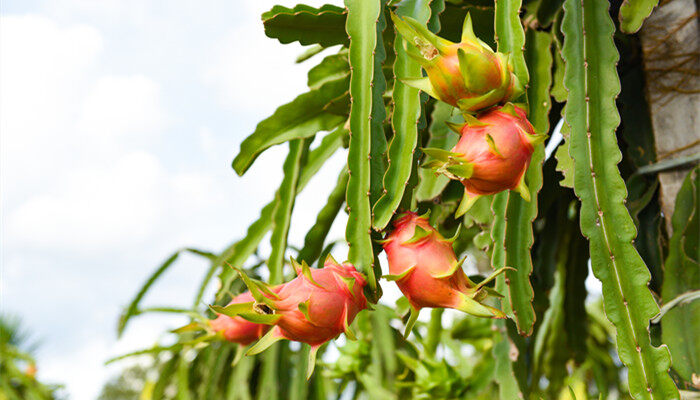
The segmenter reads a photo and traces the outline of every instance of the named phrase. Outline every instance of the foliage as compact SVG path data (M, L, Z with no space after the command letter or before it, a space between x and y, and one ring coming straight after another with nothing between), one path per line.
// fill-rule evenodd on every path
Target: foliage
M670 242L661 228L656 173L688 164L657 160L643 80L638 37L622 33L637 31L655 4L647 0L499 0L345 0L345 7L275 6L262 16L265 34L282 42L310 45L299 61L312 62L322 48L329 48L308 74L309 91L273 112L242 144L232 166L242 176L267 147L289 143L280 189L243 237L218 254L194 249L180 250L159 267L126 309L119 323L120 334L131 318L150 312L186 313L193 323L172 333L173 345L159 345L117 358L140 356L152 360L140 395L145 399L314 399L341 398L398 399L578 399L597 398L674 399L697 389L698 169L691 171L678 197ZM349 216L345 232L349 261L368 278L364 293L373 310L360 312L342 339L318 348L319 366L307 382L306 374L317 348L281 341L259 355L243 356L245 348L222 340L205 321L215 315L200 305L206 288L215 276L220 285L211 305L224 306L247 285L255 291L262 276L274 285L290 280L295 265L309 280L312 275L306 268L341 248L328 232L342 210ZM487 81L477 74L488 73L485 58L499 64L498 69L526 88L488 99L506 112L516 112L506 101L518 103L534 128L532 156L518 186L468 199L464 182L453 177L471 175L473 166L451 164L447 174L437 176L426 168L460 155L452 152L459 137L449 130L465 124L480 129L482 115L463 102L442 103L450 88L438 85L441 78L462 84L477 98ZM407 210L424 214L442 242L449 242L461 264L445 266L451 278L462 265L483 294L473 295L504 311L506 319L490 320L439 308L415 322L406 298L386 300L381 289L403 277L390 275L379 257L399 215ZM143 306L140 300L183 250L199 255L210 264L190 309ZM296 196L333 153L347 152L347 165L328 186L328 198L298 250L289 243L302 243L302 238L288 238ZM463 49L454 52L459 76L445 72L429 82L425 71L450 58L449 48L469 42L489 56L482 58ZM565 138L553 157L546 157L542 138L557 131ZM602 296L588 290L589 261L593 274L602 286ZM260 242L271 231L271 254L258 253ZM421 243L433 229L415 230L409 243ZM507 271L490 284L484 278L501 269ZM492 136L486 135L494 155L500 154ZM412 333L406 340L401 331L415 323ZM267 303L260 292L253 306ZM290 253L302 264L284 261ZM309 313L308 305L298 304L300 313ZM240 305L227 308L234 317ZM457 205L466 198L469 207Z
M50 400L59 398L58 393L59 385L47 385L36 379L37 365L31 353L36 346L30 343L28 333L24 331L19 318L6 315L0 315L0 400L18 400L22 399L43 400Z

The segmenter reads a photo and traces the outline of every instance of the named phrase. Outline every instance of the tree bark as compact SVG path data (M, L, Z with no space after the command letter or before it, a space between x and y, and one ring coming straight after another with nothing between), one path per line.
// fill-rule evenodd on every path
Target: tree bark
M698 18L698 3L694 0L663 0L646 21L640 33L644 58L647 92L655 138L658 161L699 153L700 149L700 26ZM677 194L688 169L659 172L661 196L660 201L669 234L671 233L671 219Z

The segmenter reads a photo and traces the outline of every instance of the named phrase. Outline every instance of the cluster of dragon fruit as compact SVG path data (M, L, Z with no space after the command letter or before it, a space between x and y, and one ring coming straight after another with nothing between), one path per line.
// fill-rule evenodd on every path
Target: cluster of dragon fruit
M408 55L418 61L426 73L425 77L402 80L405 84L418 88L438 100L448 103L462 113L465 123L447 125L461 137L451 150L425 148L423 152L431 159L423 165L464 185L464 195L455 215L459 217L464 214L479 197L513 189L529 202L529 191L524 180L535 145L543 140L544 135L536 135L522 107L512 103L524 94L523 86L514 73L507 55L494 51L474 34L470 17L466 16L461 43L454 43L435 35L415 20L392 15L394 25L404 41ZM273 286L252 279L239 272L250 290L234 298L227 307L213 307L218 317L208 322L207 329L224 339L245 346L257 341L245 354L257 354L279 340L285 339L306 343L311 346L309 376L313 370L315 355L320 346L343 333L352 339L351 325L358 312L371 307L364 294L366 278L349 263L339 263L329 256L323 268L318 269L290 260L298 276L283 285ZM478 317L505 318L505 313L485 303L488 296L501 296L487 285L504 269L499 270L477 284L466 275L452 247L452 240L444 237L430 224L428 218L409 211L397 216L392 224L394 228L381 243L388 259L389 274L383 278L395 282L410 304L411 314L407 321L405 335L409 335L421 308L452 308Z

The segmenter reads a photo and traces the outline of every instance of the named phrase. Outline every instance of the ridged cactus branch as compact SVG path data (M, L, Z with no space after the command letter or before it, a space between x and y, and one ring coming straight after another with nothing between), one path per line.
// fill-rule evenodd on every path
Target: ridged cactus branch
M388 153L388 166L383 179L384 193L373 206L373 227L378 230L384 229L388 224L399 206L412 171L414 154L417 142L418 132L417 126L421 113L420 91L406 84L402 80L416 77L421 75L421 64L409 56L405 41L397 34L394 44L396 55L394 66L395 79L392 99L394 106L392 120L393 136L389 144ZM429 0L413 0L403 2L397 7L396 15L413 17L419 23L423 24L427 23L431 13Z
M666 345L659 348L652 346L649 335L649 320L660 311L648 287L650 273L632 243L636 235L635 225L624 203L628 192L617 166L622 156L614 133L620 121L614 101L621 89L615 66L619 57L613 41L614 26L608 14L608 2L601 0L566 0L564 7L565 13L562 25L564 36L563 55L566 65L564 83L569 92L565 115L566 123L571 127L569 151L574 161L574 190L581 201L580 222L582 233L590 240L590 254L593 273L601 282L606 315L616 328L617 347L620 360L627 366L630 394L636 399L674 399L680 396L668 373L671 361Z
M543 144L536 144L525 179L527 186L523 189L528 192L529 202L513 191L504 191L495 195L492 205L494 216L494 228L492 232L494 247L492 258L493 267L497 270L507 266L515 269L507 271L504 277L499 277L496 284L497 289L503 292L507 296L502 302L504 311L514 319L522 335L531 335L536 317L532 304L534 293L530 280L532 269L532 261L530 250L533 242L532 223L537 214L537 195L542 185L542 163L544 152ZM509 54L514 72L522 84L527 85L529 78L528 68L523 50L525 43L525 35L519 16L521 1L496 1L495 18L495 30L499 52ZM541 88L548 94L550 84L545 75L542 83L538 75L532 86L541 95ZM538 134L547 133L540 130Z
M346 0L345 4L348 11L346 25L346 30L350 38L349 60L351 72L350 89L351 102L350 121L350 142L348 156L348 168L349 178L346 199L349 214L346 232L346 238L349 247L348 260L362 272L367 274L370 290L375 291L377 285L374 273L374 257L371 236L370 179L372 88L374 70L374 52L376 45L376 24L378 20L381 4L381 0Z

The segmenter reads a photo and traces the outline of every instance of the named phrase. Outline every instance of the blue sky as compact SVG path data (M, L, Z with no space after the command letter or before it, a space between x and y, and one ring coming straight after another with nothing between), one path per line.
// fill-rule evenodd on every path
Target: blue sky
M148 274L177 247L192 246L218 251L244 234L246 226L257 217L259 208L271 199L281 177L281 164L285 149L279 146L265 153L242 179L229 167L242 139L252 132L257 122L305 89L305 73L314 63L296 65L293 60L303 49L298 45L282 45L264 35L259 15L276 3L292 6L297 1L174 1L162 2L134 0L19 0L2 2L0 29L0 144L1 226L0 311L19 314L41 344L37 353L41 379L65 384L72 399L94 399L104 380L122 366L102 367L108 357L153 344L164 330L181 322L172 318L148 317L135 321L121 340L115 340L116 317ZM146 299L147 304L189 305L206 265L196 258L185 256ZM341 153L313 180L298 200L289 241L299 245L344 162ZM343 220L337 222L332 234L342 238Z

